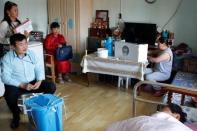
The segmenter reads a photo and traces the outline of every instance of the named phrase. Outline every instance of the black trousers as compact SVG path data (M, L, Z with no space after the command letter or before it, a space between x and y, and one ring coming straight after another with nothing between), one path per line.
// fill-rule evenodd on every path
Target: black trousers
M15 119L19 119L19 116L20 110L17 104L18 99L20 95L30 93L45 93L52 94L54 93L56 89L56 85L54 83L45 81L42 81L41 85L40 86L37 90L34 90L28 91L24 89L22 89L18 87L10 85L6 85L5 83L5 92L4 96L8 106L11 111L13 115L14 120ZM33 82L29 82L32 84L33 84L37 81L31 81Z
M4 45L0 43L0 58L3 57L4 53L3 46Z

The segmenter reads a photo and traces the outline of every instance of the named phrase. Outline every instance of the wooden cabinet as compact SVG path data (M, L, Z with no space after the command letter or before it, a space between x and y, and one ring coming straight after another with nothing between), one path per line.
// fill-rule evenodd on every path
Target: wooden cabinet
M88 36L87 41L88 42L87 45L87 49L89 53L97 51L97 48L101 48L101 41L107 37L111 35L111 30L109 29L105 29L93 28L89 28L88 32Z
M111 30L109 29L105 29L93 28L89 28L89 37L97 37L103 39L110 35L111 35Z
M187 72L196 73L197 73L197 57L192 57L194 58L188 58L184 59L184 69L183 70Z

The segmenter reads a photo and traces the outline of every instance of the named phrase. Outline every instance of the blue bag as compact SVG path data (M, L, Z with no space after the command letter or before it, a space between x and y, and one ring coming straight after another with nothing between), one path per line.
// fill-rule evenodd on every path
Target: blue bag
M27 112L30 123L30 131L62 131L63 124L62 121L62 116L63 110L62 110L64 102L63 99L51 94L43 94L31 98L25 101L25 105L26 105L28 111Z
M56 60L61 61L72 59L73 55L72 50L72 46L68 45L63 45L63 46L56 49L55 56Z

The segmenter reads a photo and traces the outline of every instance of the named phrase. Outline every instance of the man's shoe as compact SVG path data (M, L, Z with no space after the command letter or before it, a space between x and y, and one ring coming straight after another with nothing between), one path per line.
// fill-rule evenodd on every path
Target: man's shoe
M63 77L64 81L68 82L72 82L72 81L68 75L66 75Z
M73 81L69 78L68 77L67 82L71 82Z
M62 78L58 78L58 83L63 84L65 83L63 79Z
M21 120L17 119L13 119L10 125L11 128L14 129L19 127L19 121Z

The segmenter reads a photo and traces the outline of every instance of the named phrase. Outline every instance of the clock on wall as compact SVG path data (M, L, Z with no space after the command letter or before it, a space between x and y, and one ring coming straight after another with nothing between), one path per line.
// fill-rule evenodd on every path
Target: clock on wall
M147 3L152 4L156 2L156 0L145 0Z

